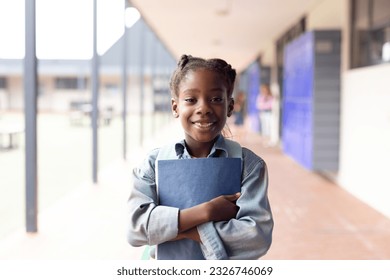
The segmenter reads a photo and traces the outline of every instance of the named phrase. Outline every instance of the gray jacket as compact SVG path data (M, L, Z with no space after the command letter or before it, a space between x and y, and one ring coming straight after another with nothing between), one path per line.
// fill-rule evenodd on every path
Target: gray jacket
M264 255L268 250L272 242L273 220L267 194L268 184L268 175L266 162L247 148L242 148L242 158L243 162L241 195L236 203L239 208L236 218L228 221L218 222L208 222L197 227L201 240L201 248L205 259L256 259ZM156 159L159 153L159 148L151 151L141 165L133 169L133 181L134 185L128 202L129 212L129 220L127 236L130 244L134 246L155 245L168 241L176 237L178 233L178 222L179 208L158 205L158 201L156 189L155 166ZM229 151L224 137L220 136L211 151L208 157L229 157ZM174 144L173 154L168 158L191 158L185 147L184 140Z

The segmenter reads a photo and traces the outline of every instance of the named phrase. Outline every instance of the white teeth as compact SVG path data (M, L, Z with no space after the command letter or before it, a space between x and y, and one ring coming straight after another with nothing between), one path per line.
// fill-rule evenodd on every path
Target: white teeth
M193 124L195 124L195 125L201 128L207 128L212 126L214 124L212 123L199 123L197 122Z

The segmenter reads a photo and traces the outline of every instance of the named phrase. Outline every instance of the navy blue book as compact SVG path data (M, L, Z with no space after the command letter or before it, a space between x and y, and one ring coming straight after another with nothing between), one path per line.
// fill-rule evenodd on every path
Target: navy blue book
M160 205L176 207L180 209L185 209L210 200L218 196L233 194L241 191L241 158L203 158L199 159L189 159L157 160L157 187ZM200 246L197 242L187 239L182 240L165 242L157 246L157 259L162 260L200 260L204 259Z

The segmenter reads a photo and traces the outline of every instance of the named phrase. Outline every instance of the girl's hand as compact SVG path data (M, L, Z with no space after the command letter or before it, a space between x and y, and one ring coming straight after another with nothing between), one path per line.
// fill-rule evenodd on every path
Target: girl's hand
M176 238L171 241L175 241L185 239L189 239L193 240L197 242L201 242L200 237L198 232L197 227L194 227L182 233L179 233Z
M221 221L227 221L231 219L236 217L239 208L236 204L236 200L240 197L241 193L237 193L232 195L223 195L215 198L206 203L206 210L208 214L208 220L216 222Z
M183 233L201 224L212 221L216 222L219 221L227 221L233 218L235 218L239 208L235 204L236 200L240 197L240 192L232 195L226 195L220 196L209 201L195 206L190 208L184 209L179 211L179 225L178 232ZM180 238L181 236L177 237Z

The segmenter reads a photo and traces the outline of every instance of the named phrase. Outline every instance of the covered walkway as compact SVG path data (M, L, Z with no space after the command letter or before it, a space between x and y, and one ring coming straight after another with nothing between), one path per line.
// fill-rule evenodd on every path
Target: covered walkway
M317 260L328 259L337 260L342 259L363 260L390 259L390 220L357 199L335 184L320 175L306 170L282 153L278 147L265 147L261 145L261 136L245 129L239 130L231 126L234 139L263 157L268 164L270 179L269 195L274 216L275 224L273 245L264 259L276 260L280 259ZM127 244L125 235L126 201L131 189L131 169L143 156L144 151L181 135L176 122L163 129L158 135L158 142L151 139L138 153L131 156L128 162L117 160L101 172L98 185L82 184L74 191L62 199L56 204L39 215L39 232L35 234L26 234L23 228L0 241L0 259L87 259L98 260L141 259L145 248L134 248Z

